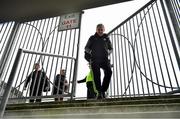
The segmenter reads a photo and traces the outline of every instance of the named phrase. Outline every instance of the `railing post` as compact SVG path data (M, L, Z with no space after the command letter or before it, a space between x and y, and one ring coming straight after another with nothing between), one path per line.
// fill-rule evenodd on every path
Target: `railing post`
M167 6L167 8L169 12L172 22L176 36L178 41L179 46L180 48L180 30L177 19L176 19L172 4L171 4L170 0L165 0L165 2ZM177 7L178 7L178 6L177 5ZM178 20L179 20L179 19L178 18Z
M169 22L170 22L168 19L167 10L166 12L165 6L163 0L161 0L160 1L160 3L162 7L163 12L165 19L168 29L168 30L170 37L173 48L177 62L179 69L180 71L180 58L178 52L177 47L175 43L175 39L174 39L171 27ZM172 22L174 21L172 19L174 19L175 20L173 16L173 14L169 13L172 15L170 15L172 18L171 17ZM173 23L174 30L175 29L178 27L176 25L175 27ZM180 45L178 35L177 37L178 42ZM170 1L168 0L164 0L165 1ZM177 35L180 33L175 34ZM170 10L169 8L168 11Z
M22 49L19 49L16 56L15 61L12 68L9 79L8 78L7 86L5 87L3 95L1 100L0 109L0 118L2 118L3 117L7 102L8 102L8 100L11 90L14 79L16 72L19 62L19 61L21 57L21 55L23 51Z
M16 22L15 23L12 30L8 40L7 43L7 44L4 51L2 56L0 60L0 79L2 75L5 67L7 63L10 53L12 50L12 48L14 44L14 40L16 37L16 35L18 31L20 24Z
M76 57L75 64L74 68L75 66L74 71L73 75L74 74L73 78L72 85L71 99L69 100L73 100L74 95L75 97L76 85L77 76L78 68L78 63L79 59L78 61L79 57L79 51L80 41L79 43L80 39L81 28L81 24L82 14L84 13L83 10L80 14L79 28L78 40L77 47L77 52Z

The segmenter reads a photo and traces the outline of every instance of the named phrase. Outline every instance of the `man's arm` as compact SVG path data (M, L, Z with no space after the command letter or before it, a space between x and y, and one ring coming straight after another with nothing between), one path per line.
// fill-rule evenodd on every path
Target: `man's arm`
M112 44L109 38L110 37L107 37L107 41L108 49L108 55L110 55L111 54L113 49Z
M92 44L93 36L91 36L88 41L85 47L85 52L84 57L89 63L91 61L92 55L92 49L91 48Z
M45 72L44 71L45 81L45 89L46 91L50 91L50 84L48 80L50 79L47 77Z
M86 82L86 76L84 79L76 81L78 82L76 83L82 83Z
M85 47L85 51L86 53L91 54L91 48L93 37L94 36L91 36L88 41Z
M25 79L24 90L27 88L28 83L29 83L31 78L33 74L34 73L30 73L30 75Z

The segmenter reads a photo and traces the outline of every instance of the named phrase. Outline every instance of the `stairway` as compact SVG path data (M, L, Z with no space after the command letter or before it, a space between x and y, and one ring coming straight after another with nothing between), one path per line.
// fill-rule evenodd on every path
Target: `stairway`
M176 95L171 95L173 96L150 96L148 97L118 98L102 100L76 100L72 101L56 102L46 102L30 104L29 103L21 104L8 104L5 112L4 119L18 118L19 119L24 118L22 119L29 118L39 119L42 118L73 118L71 119L78 118L180 118L180 96Z

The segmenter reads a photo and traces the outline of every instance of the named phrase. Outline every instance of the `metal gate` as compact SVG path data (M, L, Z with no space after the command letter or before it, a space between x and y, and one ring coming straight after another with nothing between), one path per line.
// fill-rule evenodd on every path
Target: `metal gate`
M29 87L24 91L24 84L26 81L28 75L33 71L33 67L36 62L40 63L40 69L44 71L49 79L50 87L50 91L44 92L41 98L45 99L42 101L47 101L59 96L59 95L53 96L52 92L55 76L60 73L61 68L62 69L66 70L66 77L69 87L67 92L62 95L65 97L73 97L75 89L75 81L77 70L78 54L80 30L80 26L77 28L67 30L59 31L58 30L59 25L60 17L53 17L55 18L50 18L28 22L23 23L19 23L13 22L0 24L0 44L1 48L0 57L1 61L0 62L1 66L0 67L0 79L1 83L0 86L0 90L1 98L4 93L5 89L8 85L7 83L12 74L14 74L12 85L12 89L10 93L9 99L9 103L25 102L29 101L26 99L36 98L29 96ZM12 68L14 63L16 65L17 62L15 62L16 55L19 49L22 49L21 56L15 72ZM20 101L12 101L16 99ZM81 20L81 14L80 17Z
M180 29L179 24L179 12L178 1L174 0L152 0L141 8L131 16L121 23L116 28L109 32L109 35L113 45L113 52L111 56L111 63L114 64L113 70L113 74L109 91L109 96L113 97L131 97L146 96L165 95L180 92L180 55L179 34L178 30ZM165 3L173 8L170 14L171 15L175 14L176 17L172 18L174 23L173 24L177 23L178 24L173 26L168 13L168 10Z

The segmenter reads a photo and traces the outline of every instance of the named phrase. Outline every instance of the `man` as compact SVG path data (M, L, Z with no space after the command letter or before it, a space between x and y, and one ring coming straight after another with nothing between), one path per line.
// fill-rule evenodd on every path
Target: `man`
M64 93L62 92L67 92L68 90L68 86L69 88L68 82L65 78L67 77L65 77L66 71L63 69L61 69L60 72L60 74L57 74L55 80L54 80L53 95L61 95ZM63 101L63 96L58 97L60 98L55 98L55 101Z
M112 52L112 45L107 35L107 34L104 33L105 29L103 24L98 24L96 28L96 33L90 37L85 47L85 59L90 62L94 76L94 80L96 87L96 88L98 92L97 99L100 99L105 98L105 93L107 90L109 86L110 80L111 79L112 71L110 67L110 63L108 59L108 55ZM100 68L102 68L104 72L104 78L101 86L100 72Z
M40 65L39 63L35 63L34 67L34 71L28 76L26 81L25 82L24 90L25 90L29 82L30 84L30 94L28 95L33 96L42 96L42 92L45 91L50 91L50 87L49 84L50 86L48 79L48 77L47 77L45 72L41 70L40 69ZM39 99L30 99L30 103L31 101L33 104L34 100L36 102L41 102L41 98L37 98Z

